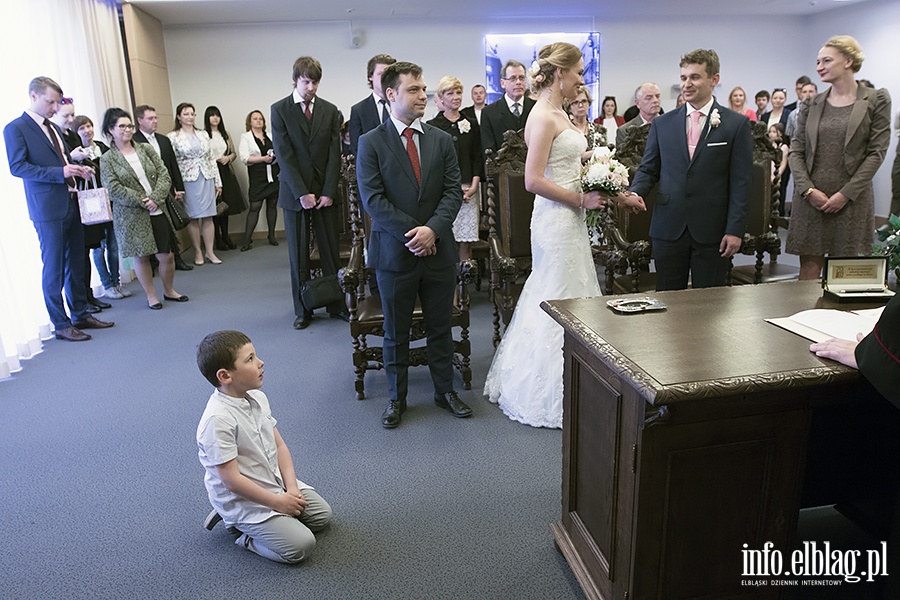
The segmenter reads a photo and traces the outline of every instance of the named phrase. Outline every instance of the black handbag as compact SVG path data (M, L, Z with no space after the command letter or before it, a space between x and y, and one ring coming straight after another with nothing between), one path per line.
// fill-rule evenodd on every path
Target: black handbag
M167 210L173 226L176 231L184 229L191 220L187 213L184 201L175 197L174 195L170 194L166 200Z
M340 286L337 275L329 275L320 277L303 282L300 288L300 299L305 309L309 311L329 305L340 301L343 297L343 292Z

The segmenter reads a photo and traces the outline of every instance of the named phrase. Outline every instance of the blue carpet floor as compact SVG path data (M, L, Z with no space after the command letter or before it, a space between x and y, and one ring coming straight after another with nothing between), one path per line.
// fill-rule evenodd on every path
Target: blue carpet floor
M0 385L0 476L4 513L0 523L0 598L32 599L165 598L205 599L366 598L582 598L577 582L554 545L548 524L560 516L561 431L534 429L511 421L479 395L492 356L490 312L486 291L472 293L473 391L460 394L476 411L472 419L458 420L433 405L427 368L410 370L410 407L398 429L384 430L379 420L388 396L382 371L366 377L367 400L356 400L347 324L318 316L307 331L293 331L286 246L257 245L251 252L222 252L223 266L206 265L176 276L176 289L192 298L185 304L166 302L164 310L150 311L136 281L127 286L136 294L97 316L118 323L84 344L46 340L43 353L25 363L25 369ZM264 387L300 475L329 501L336 512L332 528L322 533L311 559L297 567L272 563L235 546L223 526L208 533L200 523L209 510L195 443L196 425L212 389L195 368L195 345L210 331L226 328L249 334L266 365Z

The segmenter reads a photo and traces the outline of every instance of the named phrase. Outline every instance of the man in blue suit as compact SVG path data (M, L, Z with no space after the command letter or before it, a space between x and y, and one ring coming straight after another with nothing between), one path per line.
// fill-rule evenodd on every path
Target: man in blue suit
M686 289L689 275L694 288L721 286L725 284L732 257L740 248L745 229L749 188L752 175L752 140L749 119L718 104L712 94L719 81L719 59L715 51L699 49L682 56L680 67L681 88L686 102L681 108L657 117L651 124L647 146L629 193L646 194L659 182L658 198L653 209L650 231L657 275L657 291Z
M46 308L55 329L55 338L69 341L86 341L92 337L81 329L113 327L114 323L99 321L89 313L85 291L84 234L80 216L74 177L90 178L94 171L91 167L72 164L60 129L49 120L56 112L63 94L60 86L49 77L36 77L29 84L30 108L4 128L4 136L11 175L23 178L28 211L39 239L43 263L42 286ZM71 321L66 313L62 296L63 287L70 302Z
M372 222L368 250L368 264L375 269L384 315L384 335L383 358L389 386L390 402L382 417L384 428L397 427L406 408L410 329L416 298L420 299L426 326L428 363L434 386L434 399L437 405L448 410L456 417L468 417L472 412L453 389L451 321L458 252L452 231L452 224L460 208L462 198L460 172L452 138L439 129L421 122L428 102L421 68L413 63L397 62L387 67L382 76L382 84L391 106L390 119L360 138L357 171L361 201Z
M378 54L369 59L367 66L367 76L368 86L372 89L372 93L351 107L349 122L350 144L351 153L356 157L358 150L358 141L361 136L375 128L390 117L390 107L385 96L381 81L382 74L386 67L396 62L395 58L387 54Z

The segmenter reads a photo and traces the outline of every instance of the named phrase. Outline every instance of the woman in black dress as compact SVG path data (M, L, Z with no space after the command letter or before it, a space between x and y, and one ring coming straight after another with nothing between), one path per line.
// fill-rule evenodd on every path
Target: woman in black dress
M226 130L219 109L215 106L210 106L205 109L204 121L205 129L210 138L210 148L213 159L216 161L222 182L222 192L218 202L226 202L227 209L213 218L215 229L215 250L229 250L237 247L230 238L228 229L229 217L243 212L247 208L239 185L234 173L232 163L237 156L235 150L233 142Z
M275 228L277 221L277 201L279 188L278 177L279 167L276 161L272 142L266 132L266 121L262 111L254 110L248 114L245 122L246 132L242 134L239 146L240 158L248 168L250 208L247 216L244 239L240 251L246 251L252 249L252 235L258 222L260 210L265 201L269 245L278 246L275 236Z
M479 241L479 215L480 201L479 186L484 174L484 163L479 125L474 117L461 114L459 109L462 102L463 85L456 77L446 76L439 81L435 96L436 101L439 100L443 111L427 123L449 133L452 136L458 159L462 184L463 200L460 210L453 224L453 233L459 247L460 260L470 259L470 243Z

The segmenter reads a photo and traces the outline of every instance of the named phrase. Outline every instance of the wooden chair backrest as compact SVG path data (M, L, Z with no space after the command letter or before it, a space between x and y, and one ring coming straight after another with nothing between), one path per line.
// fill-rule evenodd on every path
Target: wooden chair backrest
M503 144L495 156L489 157L486 163L487 176L494 178L496 193L496 209L499 219L499 231L494 231L499 235L503 252L511 258L527 258L531 257L530 234L530 224L535 195L525 190L524 167L527 151L524 141L524 130L505 132Z
M525 189L524 172L507 171L501 167L498 177L500 204L499 208L503 238L503 247L506 255L512 258L527 258L531 256L530 233L530 225L535 196Z
M761 235L769 231L770 225L772 186L772 160L766 159L761 161L757 160L753 162L752 177L748 197L746 224L746 233L755 236Z

